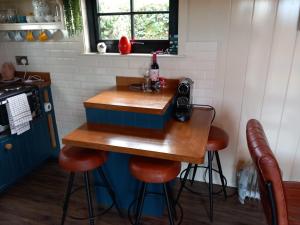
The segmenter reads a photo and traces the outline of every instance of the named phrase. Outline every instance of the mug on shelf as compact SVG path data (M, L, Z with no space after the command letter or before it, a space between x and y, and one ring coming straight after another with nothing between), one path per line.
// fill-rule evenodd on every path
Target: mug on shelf
M15 41L23 41L24 39L24 33L21 31L16 31L15 34L15 38L14 36Z
M33 32L32 31L28 31L25 38L27 41L34 41L35 39L33 35Z
M45 31L41 31L41 33L39 35L39 41L43 41L41 42L46 41L48 40L48 36Z
M27 16L19 16L21 15L17 16L17 22L20 23L26 23L27 22L26 17Z
M4 32L4 34L2 36L1 40L6 41L11 41L10 37L8 32Z
M53 33L52 38L54 41L59 41L63 39L64 39L64 34L61 30L57 30Z
M16 9L7 9L6 11L7 15L6 13L7 22L10 23L16 23L17 21L17 14Z
M8 34L10 41L15 41L15 37L16 33L15 31L9 31Z
M6 23L7 21L7 10L0 10L0 23Z
M39 41L43 42L48 40L52 38L52 33L48 30L42 30L39 35L39 38L38 36Z

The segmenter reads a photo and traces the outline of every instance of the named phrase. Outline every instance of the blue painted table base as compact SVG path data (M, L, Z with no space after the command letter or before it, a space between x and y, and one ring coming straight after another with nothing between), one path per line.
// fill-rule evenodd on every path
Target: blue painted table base
M108 160L103 167L103 169L109 180L116 194L117 200L120 208L127 212L129 206L135 198L137 198L138 191L140 187L140 182L133 177L130 173L128 168L131 155L118 153L110 153ZM146 196L143 212L143 214L154 216L162 216L165 205L164 200L161 195L154 195L150 194ZM97 202L103 206L108 206L112 204L111 199L105 187L97 186L96 189L96 194ZM162 186L158 184L149 184L147 191L152 192L162 193ZM96 185L102 183L101 179L96 171L93 173Z
M132 155L111 152L108 160L103 167L103 169L111 183L116 194L117 200L119 202L120 208L127 211L129 206L137 196L139 190L140 182L131 175L129 169L129 160ZM87 122L92 123L139 127L142 128L159 129L163 129L170 118L173 107L171 104L163 115L158 115L109 110L89 108L86 108L86 112ZM162 216L165 207L164 196L148 194L145 200L143 211L143 214L154 216ZM96 195L97 201L100 205L107 206L111 205L112 202L105 188L97 186L96 189ZM162 185L158 184L149 184L147 188L147 192L155 192L162 193ZM99 176L95 171L94 175L96 184L102 181Z

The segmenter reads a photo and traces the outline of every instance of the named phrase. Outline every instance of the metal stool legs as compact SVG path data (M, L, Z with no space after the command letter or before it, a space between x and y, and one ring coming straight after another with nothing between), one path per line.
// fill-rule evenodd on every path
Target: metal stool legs
M68 184L66 192L65 197L63 208L63 213L61 221L61 225L64 225L65 220L67 213L69 202L70 196L71 194L74 181L74 179L75 173L71 172L73 173L70 173Z
M116 197L111 185L106 176L105 173L104 173L102 168L100 168L97 170L100 176L101 176L104 183L107 188L109 194L118 212L121 217L123 217L123 214L118 204L117 203Z
M90 225L94 225L95 223L95 217L93 205L93 201L92 194L90 189L90 185L89 172L87 171L83 173L85 192L86 190L86 195L88 207L88 212L89 216L88 217L89 223ZM72 189L74 181L75 173L71 171L70 175L66 193L63 208L63 213L61 221L61 225L65 225L64 224L67 214L70 197L72 193ZM117 204L115 194L107 178L102 169L103 168L100 168L96 171L98 171L100 176L101 176L110 196L118 211L120 215L122 217L122 213L120 209Z
M213 155L209 150L208 155L208 161L209 177L209 194L210 210L210 221L213 221L213 185L212 168Z
M175 204L171 204L175 202L174 201L172 198L171 193L169 193L167 184L165 183L161 185L163 185L163 191L167 207L169 220L170 225L175 225L174 218ZM137 205L136 212L135 225L140 225L140 222L142 214L145 197L146 194L147 184L143 182L141 188L139 192Z
M193 164L189 163L187 168L183 179L180 186L177 196L175 200L175 207L178 202L182 192L187 180L189 174L192 167L192 165Z
M203 167L208 169L209 177L208 188L209 186L209 202L210 208L209 217L212 222L213 218L213 193L214 195L213 188L213 174L212 176L213 171L217 172L219 173L222 186L222 191L224 195L225 199L227 199L227 194L226 189L225 178L223 175L221 164L218 151L213 152L211 151L207 151L208 161L208 166L203 166ZM183 179L182 178L181 183L175 202L175 206L177 202L178 202L181 195L182 191L186 184L188 176L189 175L192 168L193 168L193 172L191 182L190 180L191 186L193 185L197 170L197 165L193 166L192 164L188 164L188 166L185 171ZM213 169L213 160L215 154L216 156L216 161L218 166L218 170Z
M197 170L198 169L197 164L194 164L193 174L192 177L191 182L190 180L191 186L192 186L194 182Z
M137 207L136 218L135 225L139 225L140 223L140 221L143 209L144 202L146 190L147 184L146 185L143 181L142 185L140 193L139 192Z
M178 220L178 216L176 210L176 206L175 202L174 195L173 191L169 184L166 184L167 190L171 205L172 213L176 221Z
M165 184L163 184L164 193L167 206L168 213L169 219L169 221L170 225L174 225L175 224L174 221L173 213L172 212L174 209L172 211L170 203L169 194L167 189L167 185ZM172 207L173 209L173 206Z
M223 175L222 168L219 156L219 153L217 152L215 152L217 164L218 165L218 169L220 177L220 178L222 185L223 192L224 194L225 200L227 199L227 195L226 188L223 177L224 177Z
M94 225L94 211L93 206L91 193L90 189L89 172L84 172L84 178L86 193L87 201L88 205L89 221L90 225Z

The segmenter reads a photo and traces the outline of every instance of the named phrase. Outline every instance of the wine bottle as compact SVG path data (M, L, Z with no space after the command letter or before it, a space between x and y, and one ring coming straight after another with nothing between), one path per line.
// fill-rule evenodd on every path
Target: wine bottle
M149 73L151 81L158 81L159 79L159 66L157 62L157 53L155 53L157 52L153 53L152 58L152 63L150 68L150 72Z

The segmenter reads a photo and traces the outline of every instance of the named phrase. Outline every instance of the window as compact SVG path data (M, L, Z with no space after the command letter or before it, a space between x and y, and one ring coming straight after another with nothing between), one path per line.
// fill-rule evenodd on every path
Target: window
M86 0L91 50L96 52L98 42L105 42L107 46L107 52L118 52L118 43L121 36L126 36L135 42L132 46L132 53L149 53L160 50L162 51L166 51L172 54L177 54L178 36L178 0Z

